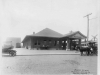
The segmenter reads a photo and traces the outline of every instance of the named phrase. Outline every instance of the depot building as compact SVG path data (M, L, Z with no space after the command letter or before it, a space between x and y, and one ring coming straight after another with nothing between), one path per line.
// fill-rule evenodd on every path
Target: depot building
M49 50L67 50L65 49L75 50L76 46L77 46L81 45L81 41L82 39L86 39L86 36L81 33L80 31L72 32L69 33L65 35L63 35L55 31L48 28L46 28L37 33L33 33L32 35L26 35L22 42L23 43L23 47L26 47L24 48L35 50L33 49L37 50L35 49L40 50L46 50L44 49Z

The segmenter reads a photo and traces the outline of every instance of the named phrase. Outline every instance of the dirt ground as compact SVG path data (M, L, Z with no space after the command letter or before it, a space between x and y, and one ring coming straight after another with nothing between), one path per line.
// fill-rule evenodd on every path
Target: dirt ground
M5 75L17 75L26 74L24 75L33 74L72 74L78 72L76 73L81 72L88 72L90 74L97 75L97 56L88 56L72 55L61 55L57 54L59 55L22 55L24 56L19 55L14 57L7 56L7 55L2 57L2 63L3 61L2 68L2 74Z

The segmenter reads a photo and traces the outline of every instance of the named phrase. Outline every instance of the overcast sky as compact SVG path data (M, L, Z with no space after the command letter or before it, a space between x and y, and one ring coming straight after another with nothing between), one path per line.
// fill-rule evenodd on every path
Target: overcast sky
M2 32L3 40L7 38L8 37L21 37L22 41L25 36L34 33L32 32L36 32L36 33L43 29L47 27L48 28L52 29L60 33L65 34L72 30L73 31L79 31L83 33L85 35L87 35L87 17L83 18L84 16L90 13L92 13L92 15L90 17L90 39L92 38L91 35L94 35L94 37L97 33L97 0L2 0L2 17L1 21L2 25Z

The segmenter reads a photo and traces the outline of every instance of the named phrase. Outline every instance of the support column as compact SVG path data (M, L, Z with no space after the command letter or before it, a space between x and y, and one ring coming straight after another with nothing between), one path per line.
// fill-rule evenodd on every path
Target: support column
M32 39L30 37L30 49L32 49Z
M39 45L38 44L39 40L37 40L37 51L39 49Z
M64 50L66 50L66 40L64 40L64 44L63 47L64 45Z
M70 50L70 39L68 39L67 42L67 49Z
M60 41L59 39L59 49L63 48L61 47L62 43L61 39Z
M81 46L81 39L79 39L79 46Z

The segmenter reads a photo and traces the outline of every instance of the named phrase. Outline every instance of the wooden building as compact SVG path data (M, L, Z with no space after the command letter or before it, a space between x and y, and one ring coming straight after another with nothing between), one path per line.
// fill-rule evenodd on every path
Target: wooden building
M53 49L56 50L54 49L59 50L67 50L65 49L75 50L75 47L81 44L81 39L86 39L86 35L85 37L81 32L78 31L69 33L65 35L63 35L55 31L48 28L46 28L41 31L37 33L31 34L33 35L28 35L24 38L22 42L24 47L28 49L35 49L39 50L42 49L40 50L44 49L42 50L46 49L49 50Z
M5 42L7 44L11 45L15 48L21 48L21 38L17 37L8 37Z

